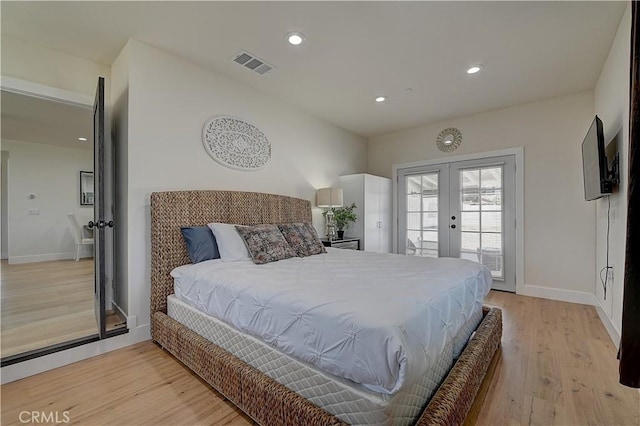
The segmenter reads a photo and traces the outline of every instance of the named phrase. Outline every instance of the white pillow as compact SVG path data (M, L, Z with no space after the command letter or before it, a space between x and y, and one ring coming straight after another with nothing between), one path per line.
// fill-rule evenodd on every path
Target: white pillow
M235 228L236 225L220 223L212 223L208 224L216 239L221 258L223 262L228 262L246 260L251 260L247 247Z

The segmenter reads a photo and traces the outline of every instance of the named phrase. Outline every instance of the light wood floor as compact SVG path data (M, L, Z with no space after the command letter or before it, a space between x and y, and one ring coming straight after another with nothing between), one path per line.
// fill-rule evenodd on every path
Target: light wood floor
M545 300L492 291L486 303L503 308L504 328L502 353L476 424L482 425L551 424L600 425L638 425L640 421L640 393L617 384L616 351L592 307ZM18 417L21 410L68 413L72 424L93 425L249 425L253 422L167 353L150 342L143 343L2 386L2 425L20 424Z
M92 259L83 259L79 261L65 260L9 265L6 260L2 260L0 273L1 283L1 355L4 357L95 334L97 330L94 311L94 279Z
M594 307L515 295L508 293L492 291L487 301L488 305L497 306L503 308L503 324L502 355L477 423L484 425L513 425L518 424L543 425L640 425L640 393L636 390L618 384L618 370L617 351L599 318Z

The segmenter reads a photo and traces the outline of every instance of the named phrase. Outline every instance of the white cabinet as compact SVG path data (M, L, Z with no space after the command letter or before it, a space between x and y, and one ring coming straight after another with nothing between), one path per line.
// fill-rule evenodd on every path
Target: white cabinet
M392 230L391 225L392 213L392 190L391 179L367 174L342 175L339 179L339 187L343 189L343 203L346 207L355 201L357 207L355 211L359 219L346 230L345 235L349 237L360 238L360 246L362 250L386 253L391 252L392 246Z

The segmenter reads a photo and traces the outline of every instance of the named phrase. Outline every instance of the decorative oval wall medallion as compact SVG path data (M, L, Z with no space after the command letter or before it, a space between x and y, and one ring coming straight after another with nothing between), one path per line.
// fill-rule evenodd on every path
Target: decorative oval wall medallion
M205 149L210 156L221 165L235 169L248 171L262 168L271 158L271 147L266 135L255 126L243 120L228 116L215 116L206 121L202 133L202 138Z
M458 148L462 141L462 134L458 129L454 128L447 128L440 132L437 138L436 143L438 149L444 152L451 152Z

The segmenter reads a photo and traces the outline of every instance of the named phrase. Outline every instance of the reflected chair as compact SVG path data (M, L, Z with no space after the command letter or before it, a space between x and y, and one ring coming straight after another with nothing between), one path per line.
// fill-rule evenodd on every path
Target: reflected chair
M84 245L94 245L94 238L83 238L83 229L80 225L74 213L67 213L67 217L71 226L73 236L75 240L76 246L76 251L74 259L77 263L79 261L81 248Z
M477 248L477 252L478 262L489 268L490 271L498 273L498 275L502 275L503 267L503 260L502 251L499 249L484 249Z
M406 255L416 255L417 246L409 239L407 239L407 244Z

